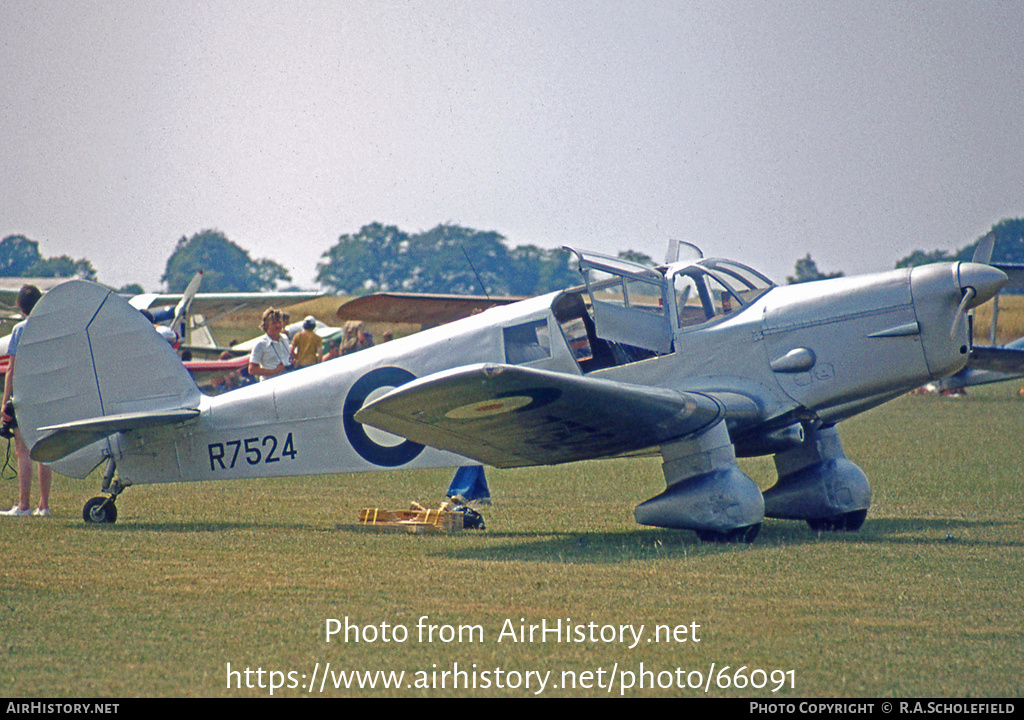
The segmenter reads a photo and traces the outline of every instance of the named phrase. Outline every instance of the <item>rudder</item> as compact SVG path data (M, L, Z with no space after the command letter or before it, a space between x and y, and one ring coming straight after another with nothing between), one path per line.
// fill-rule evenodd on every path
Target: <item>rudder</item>
M91 282L69 281L46 293L36 306L22 334L16 355L14 399L19 425L26 443L31 447L43 437L40 428L127 413L149 412L198 407L202 395L170 345L155 331L145 317L115 293ZM49 465L57 471L73 477L85 477L111 452L105 439Z

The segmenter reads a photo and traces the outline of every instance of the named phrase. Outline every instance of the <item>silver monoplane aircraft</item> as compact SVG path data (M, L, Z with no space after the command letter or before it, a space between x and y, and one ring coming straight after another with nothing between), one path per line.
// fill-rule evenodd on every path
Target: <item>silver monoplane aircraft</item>
M641 453L661 453L667 489L636 508L635 519L645 525L694 530L704 539L753 540L765 516L807 521L813 528L857 530L865 519L871 495L867 477L845 454L835 425L841 421L966 366L971 351L970 310L996 294L1007 276L983 262L957 262L781 287L744 265L721 259L676 262L656 269L574 250L586 284L491 310L213 398L201 395L171 349L125 301L94 283L65 283L47 294L32 313L20 344L15 381L17 415L33 457L72 477L83 477L106 461L103 493L86 504L83 515L90 522L114 522L118 495L129 485L486 464L498 467L536 466ZM779 482L763 493L737 465L736 457L774 454Z

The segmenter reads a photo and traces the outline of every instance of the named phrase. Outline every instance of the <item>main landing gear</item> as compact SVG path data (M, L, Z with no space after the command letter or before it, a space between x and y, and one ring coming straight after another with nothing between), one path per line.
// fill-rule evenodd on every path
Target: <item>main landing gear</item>
M663 493L637 506L633 514L639 523L652 526L695 531L702 542L731 543L750 543L754 541L765 517L803 520L816 532L856 531L863 525L870 505L870 487L864 472L847 458L835 427L807 427L802 442L775 454L778 482L764 493L737 467L735 451L723 421L696 437L678 440L662 446L663 468L667 487Z
M662 446L663 467L667 488L663 493L637 506L634 512L635 519L641 524L663 528L693 530L703 542L736 543L750 543L756 538L765 514L762 495L757 485L738 468L736 456L724 422L693 438L686 438Z
M104 474L104 480L101 492L108 492L110 496L97 496L87 501L83 508L83 520L87 523L113 524L117 518L116 498L127 486L112 480L116 466L114 459L110 458Z
M865 521L867 514L867 509L861 509L826 518L810 519L806 521L809 527L813 530L819 532L823 532L846 531L851 532L859 530Z
M804 520L815 532L850 532L859 530L865 521L870 504L871 494L869 482L862 470L847 458L835 426L811 429L803 445L775 455L775 463L779 478L776 485L764 492L765 516L785 519Z

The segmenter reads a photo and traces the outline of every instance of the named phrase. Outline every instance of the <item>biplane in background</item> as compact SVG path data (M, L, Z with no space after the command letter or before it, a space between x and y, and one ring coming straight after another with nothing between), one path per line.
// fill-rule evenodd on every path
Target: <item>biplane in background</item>
M1007 276L979 259L780 287L747 266L720 258L673 262L656 269L573 249L585 285L485 310L472 316L215 397L203 397L172 351L125 301L91 282L66 283L43 297L26 326L15 373L18 420L34 457L66 475L82 478L105 461L103 493L86 504L82 515L89 522L114 522L119 494L128 486L154 483L461 466L473 463L512 468L645 453L662 455L667 490L635 507L634 518L644 525L693 530L704 540L752 541L765 517L804 520L815 529L858 529L866 517L871 495L867 477L844 453L836 424L915 388L963 369L971 355L971 309L996 295ZM737 456L774 455L779 481L764 493L737 465Z

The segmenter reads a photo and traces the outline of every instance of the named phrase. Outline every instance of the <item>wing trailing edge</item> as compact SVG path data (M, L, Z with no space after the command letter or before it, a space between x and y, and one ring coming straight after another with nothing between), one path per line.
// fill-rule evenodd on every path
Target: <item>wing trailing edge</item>
M680 392L514 366L483 364L437 373L403 385L360 409L354 419L419 443L460 454L499 468L552 464L619 455L654 447L665 441L703 431L720 421L726 414L726 405L710 395L693 392Z

